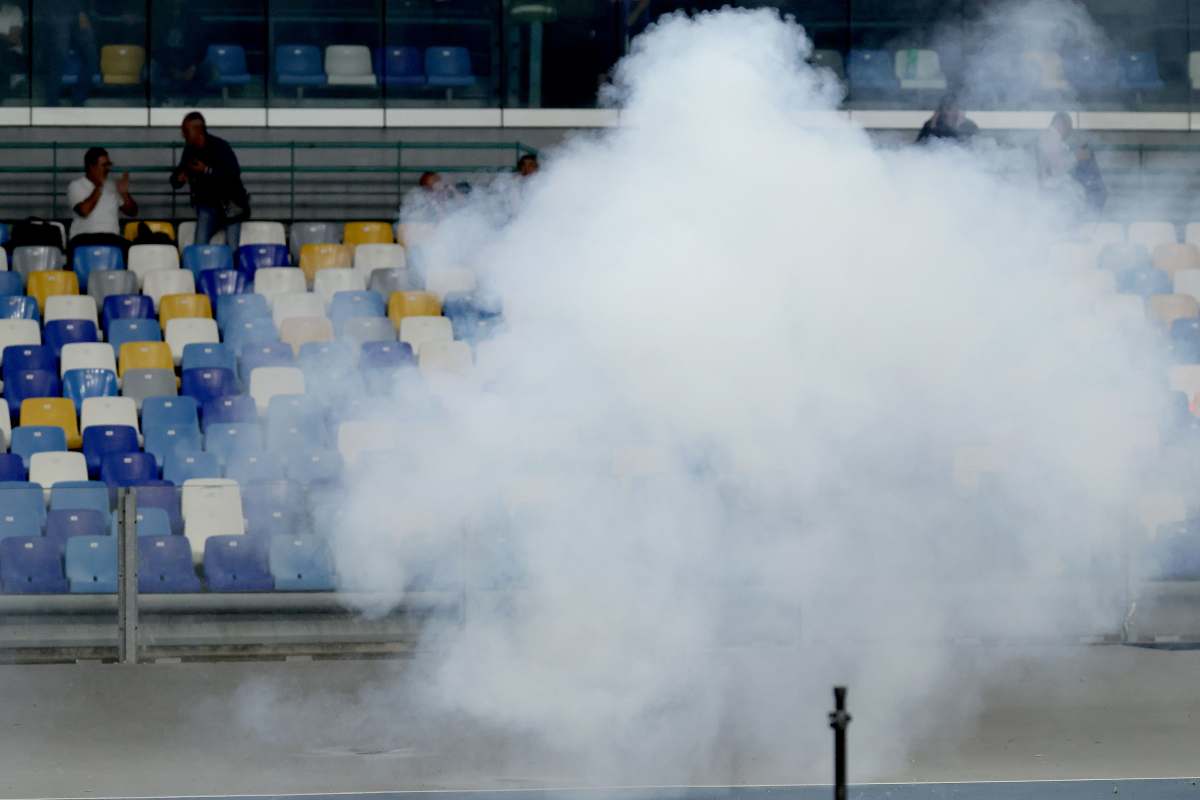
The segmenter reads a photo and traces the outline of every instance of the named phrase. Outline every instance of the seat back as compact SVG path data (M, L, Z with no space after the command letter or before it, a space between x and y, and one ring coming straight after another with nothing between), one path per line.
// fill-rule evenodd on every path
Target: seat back
M110 85L134 85L142 82L142 71L145 65L145 50L141 46L129 44L115 44L102 46L100 56L100 68L104 83Z

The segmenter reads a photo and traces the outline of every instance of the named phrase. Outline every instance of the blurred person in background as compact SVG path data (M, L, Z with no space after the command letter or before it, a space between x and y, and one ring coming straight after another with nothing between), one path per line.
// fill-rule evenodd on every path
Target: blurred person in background
M978 126L964 115L959 106L957 98L954 94L947 94L942 99L935 113L922 127L916 139L917 144L929 143L935 140L961 142L965 143L971 140L978 131Z
M85 0L51 0L38 7L45 9L41 28L38 32L38 47L44 55L45 104L49 106L59 106L64 74L67 66L69 51L74 50L78 58L79 71L78 78L72 90L71 100L73 105L80 106L86 102L94 76L99 70L99 57L95 33Z
M1036 156L1039 182L1046 191L1077 194L1082 193L1085 203L1094 210L1102 209L1106 202L1107 192L1094 152L1086 142L1079 141L1069 114L1060 111L1055 114L1046 130L1039 136L1036 147Z
M520 157L517 162L515 167L515 171L517 175L523 178L529 177L537 173L540 167L537 156L532 154L525 154Z
M166 104L194 105L209 82L211 70L205 62L205 48L199 38L198 18L182 0L170 0L159 12L156 6L155 26L159 31L154 56L155 87L159 103Z
M185 145L178 165L170 177L170 185L177 190L185 185L189 187L191 202L197 214L195 244L208 244L219 230L226 230L226 244L235 251L239 244L241 223L250 215L250 198L242 181L239 162L230 145L223 139L209 133L203 115L193 110L185 116L181 126L181 130Z
M24 44L24 13L22 7L13 2L0 3L0 97L16 96L20 78L27 74L27 51Z

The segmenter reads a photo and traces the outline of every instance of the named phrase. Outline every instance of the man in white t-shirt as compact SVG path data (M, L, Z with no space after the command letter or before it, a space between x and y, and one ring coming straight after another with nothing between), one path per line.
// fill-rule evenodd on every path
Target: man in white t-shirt
M70 235L73 250L76 237L87 236L91 239L97 235L119 237L119 214L136 217L139 207L129 191L129 173L124 173L117 182L109 178L112 167L112 162L106 150L98 147L92 147L85 153L85 175L71 182L68 187L68 203L73 212Z

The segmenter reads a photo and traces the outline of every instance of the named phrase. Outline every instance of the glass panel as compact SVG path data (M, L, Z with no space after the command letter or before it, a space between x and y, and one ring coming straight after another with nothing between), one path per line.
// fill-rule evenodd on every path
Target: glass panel
M159 106L263 106L265 96L266 48L265 11L261 0L154 0L152 7L152 56L151 60L152 104Z
M0 104L7 106L29 106L30 91L29 68L31 51L29 44L29 0L6 0L0 4Z
M376 53L383 45L382 0L341 0L333 10L325 0L283 0L271 3L269 25L272 60L271 103L272 107L351 106L379 107L382 94L375 72Z
M855 108L933 108L961 72L963 31L963 0L860 0L851 4L850 48L846 61L849 83L848 104Z
M34 101L37 105L146 106L146 4L140 0L96 0L92 4L80 0L55 0L34 6L32 40L34 51Z
M505 21L508 62L506 76L508 81L506 105L515 106L563 108L595 106L598 89L622 52L624 36L623 5L604 0L563 0L553 3L513 3Z
M387 0L387 44L379 71L384 77L388 105L392 107L449 105L471 107L495 106L499 104L502 56L501 5L499 0L465 0L453 3L434 2L430 0Z
M1084 108L1153 111L1184 110L1188 102L1189 88L1187 79L1188 37L1188 10L1186 0L1158 0L1154 2L1101 2L1094 0L1088 4L1090 14L1104 34L1103 49L1087 44L1068 46L1063 51L1064 69Z

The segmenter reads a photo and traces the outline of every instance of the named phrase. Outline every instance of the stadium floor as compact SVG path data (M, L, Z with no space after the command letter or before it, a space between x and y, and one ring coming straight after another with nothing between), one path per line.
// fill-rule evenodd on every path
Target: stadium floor
M464 719L444 719L432 726L379 692L405 664L399 661L320 661L312 662L154 664L132 667L92 664L0 667L0 796L10 798L181 796L336 793L433 789L503 789L506 800L545 796L530 789L596 784L561 767L539 769L514 755L523 745L509 738L477 739ZM983 713L971 729L921 741L902 770L870 776L855 773L854 726L851 730L851 778L862 783L940 782L936 785L859 786L851 796L903 800L920 797L1025 798L1142 797L1159 800L1200 794L1196 781L1135 781L1200 775L1200 694L1195 691L1200 652L1167 652L1108 646L1061 648L1053 671L1011 670L1012 679L987 691ZM651 795L702 800L724 797L828 797L829 788L668 790ZM712 775L697 775L692 784L828 783L827 770L785 780L729 779L729 772L715 766ZM1027 781L1107 779L1102 782L1027 783ZM627 785L658 785L651 773ZM869 710L850 704L860 726ZM826 709L815 709L822 726ZM381 736L381 719L390 733Z

